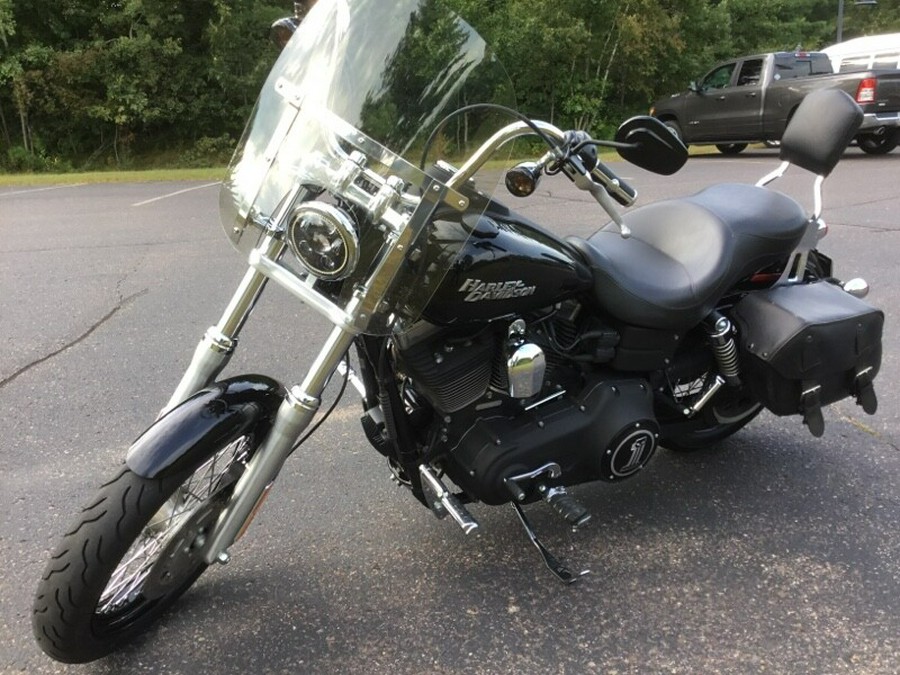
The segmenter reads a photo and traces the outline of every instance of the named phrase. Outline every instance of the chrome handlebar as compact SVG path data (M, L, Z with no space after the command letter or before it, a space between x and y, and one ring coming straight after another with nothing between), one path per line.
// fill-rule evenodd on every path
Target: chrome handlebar
M501 146L519 137L536 134L532 126L524 122L515 122L501 129L482 144L447 183L448 187L457 190L471 178ZM589 173L583 167L580 171L583 176L589 176L592 183L601 187L619 203L626 207L632 205L637 197L637 192L600 161ZM554 125L539 120L532 123L543 133L561 144L566 142L566 133ZM593 192L587 183L581 184L576 179L576 184L580 188ZM563 154L559 149L550 152L558 159L563 159Z

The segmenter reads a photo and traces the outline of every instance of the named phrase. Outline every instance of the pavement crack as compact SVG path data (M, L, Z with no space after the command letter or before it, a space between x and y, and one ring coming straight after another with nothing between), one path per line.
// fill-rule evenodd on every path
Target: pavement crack
M27 364L0 381L0 389L2 389L30 370L79 344L107 322L121 310L138 298L146 294L149 289L143 289L121 300L107 313L80 335L57 349Z

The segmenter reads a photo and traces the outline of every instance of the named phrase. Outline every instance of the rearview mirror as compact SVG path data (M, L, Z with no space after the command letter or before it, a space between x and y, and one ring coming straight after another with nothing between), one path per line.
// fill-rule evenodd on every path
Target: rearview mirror
M656 118L648 116L636 116L624 122L616 132L614 140L624 146L617 149L622 158L637 166L661 175L669 175L678 171L686 163L688 156L687 148L665 124Z

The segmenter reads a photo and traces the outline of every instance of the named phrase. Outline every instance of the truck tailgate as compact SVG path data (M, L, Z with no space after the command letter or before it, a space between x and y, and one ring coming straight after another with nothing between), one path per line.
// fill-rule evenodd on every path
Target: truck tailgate
M900 70L883 70L879 71L871 71L865 74L865 78L875 77L877 82L874 102L861 103L864 113L869 114L873 113L879 116L883 114L900 112Z

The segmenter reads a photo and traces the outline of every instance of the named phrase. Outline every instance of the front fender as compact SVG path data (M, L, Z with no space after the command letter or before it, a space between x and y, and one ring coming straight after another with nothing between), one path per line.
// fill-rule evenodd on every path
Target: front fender
M279 406L286 393L284 387L273 379L260 375L244 375L217 382L198 392L171 410L149 427L129 448L125 461L131 471L145 478L154 478L197 468L223 445L245 433L264 434L270 429Z

